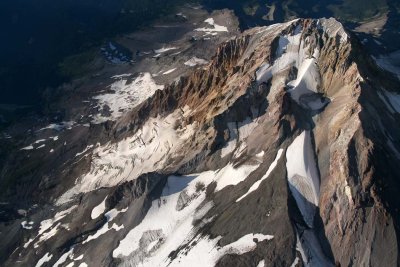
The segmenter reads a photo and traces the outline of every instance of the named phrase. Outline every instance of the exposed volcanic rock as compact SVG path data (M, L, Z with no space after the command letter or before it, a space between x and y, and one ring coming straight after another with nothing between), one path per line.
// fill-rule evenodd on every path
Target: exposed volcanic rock
M395 266L399 264L399 198L395 195L399 188L399 171L396 164L400 159L400 125L395 121L399 118L398 94L395 90L400 84L395 77L378 69L352 36L334 19L307 20L299 19L287 23L251 29L221 44L210 63L160 90L125 114L115 122L102 124L101 142L87 155L68 167L59 167L59 173L68 170L70 178L52 191L53 207L42 206L2 225L1 232L5 243L2 258L7 266L23 266L29 263L40 263L61 265L86 263L90 266L114 265L127 266L335 266Z

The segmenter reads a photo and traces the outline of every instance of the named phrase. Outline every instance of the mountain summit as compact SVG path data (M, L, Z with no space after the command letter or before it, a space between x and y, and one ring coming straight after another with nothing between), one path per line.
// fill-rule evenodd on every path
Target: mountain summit
M71 160L61 160L33 174L40 180L42 190L36 193L34 202L43 203L31 209L20 211L21 216L8 218L8 223L1 226L2 258L6 266L133 266L399 266L399 196L400 126L398 122L400 109L399 80L378 67L370 56L364 52L358 40L337 21L332 19L298 19L285 23L250 29L223 42L209 61L192 58L195 69L161 89L150 87L151 94L139 98L113 122L107 121L89 127L87 135L88 146ZM202 29L212 35L229 30L209 19ZM142 75L131 83L151 85L150 78ZM76 138L67 141L73 146L83 141ZM2 173L10 174L19 170L9 168ZM29 191L29 183L16 187ZM28 147L20 153L31 153Z

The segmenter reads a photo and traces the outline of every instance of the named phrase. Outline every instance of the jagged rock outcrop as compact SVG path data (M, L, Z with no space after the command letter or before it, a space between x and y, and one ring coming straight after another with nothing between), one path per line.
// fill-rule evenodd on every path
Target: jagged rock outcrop
M399 200L397 196L399 171L396 167L400 155L399 95L395 90L400 82L378 68L360 46L357 40L333 19L308 20L300 19L286 23L251 29L222 44L209 64L161 90L107 127L103 138L112 137L113 142L102 142L94 148L89 157L69 169L72 177L75 169L85 167L85 174L73 177L54 192L54 207L45 206L29 212L25 223L18 219L1 228L6 241L7 251L13 251L9 257L4 257L6 266L22 266L29 263L57 264L64 265L71 264L138 266L186 266L200 263L205 266L399 266Z

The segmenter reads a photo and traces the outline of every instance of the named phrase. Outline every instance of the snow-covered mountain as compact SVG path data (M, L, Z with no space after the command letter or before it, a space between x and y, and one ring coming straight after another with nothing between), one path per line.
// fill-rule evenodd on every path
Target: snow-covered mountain
M190 31L204 42L215 40L209 47L218 46L213 57L195 54L197 47L186 46L181 55L174 43L159 49L155 56L164 53L174 54L174 61L163 58L156 72L115 76L110 90L92 98L93 107L78 110L95 111L86 121L53 125L41 131L60 131L61 137L51 137L30 143L18 151L24 157L36 157L44 143L60 141L51 159L32 169L32 176L41 181L32 199L23 201L30 207L18 211L19 215L7 215L0 229L3 266L311 266L399 266L399 196L400 127L398 123L400 108L399 80L379 67L371 57L364 52L358 40L334 19L298 19L285 23L250 29L238 35L217 17L206 19ZM16 173L15 157L8 159L4 174ZM32 185L21 182L15 191L32 192ZM172 75L170 79L163 77L157 84L157 77Z

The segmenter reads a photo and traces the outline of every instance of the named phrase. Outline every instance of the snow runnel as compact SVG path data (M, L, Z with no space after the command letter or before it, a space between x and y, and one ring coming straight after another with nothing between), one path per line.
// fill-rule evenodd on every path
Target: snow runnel
M314 217L319 198L319 189L320 185L319 181L319 177L311 141L310 131L304 131L298 136L288 148L286 154L287 161L286 165L289 185L289 187L294 197L306 224L312 229L313 226Z

